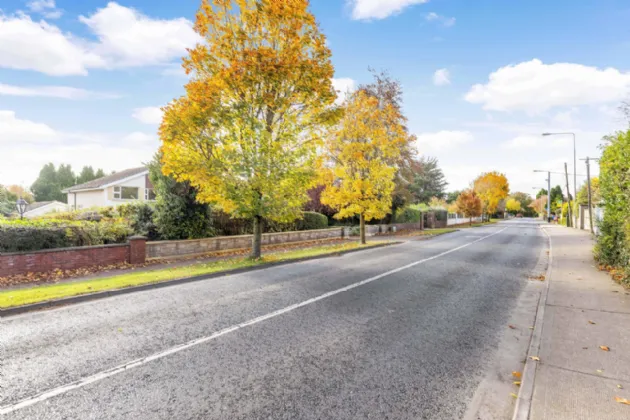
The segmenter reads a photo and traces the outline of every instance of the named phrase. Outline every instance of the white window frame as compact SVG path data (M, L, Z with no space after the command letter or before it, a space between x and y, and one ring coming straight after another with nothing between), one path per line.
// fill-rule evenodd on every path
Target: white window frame
M154 199L151 199L149 198L150 194L151 191L155 191L154 190L149 188L145 188L145 201L155 201L155 197Z
M122 191L121 186L114 186L113 189L113 198L116 199L120 200L121 199Z

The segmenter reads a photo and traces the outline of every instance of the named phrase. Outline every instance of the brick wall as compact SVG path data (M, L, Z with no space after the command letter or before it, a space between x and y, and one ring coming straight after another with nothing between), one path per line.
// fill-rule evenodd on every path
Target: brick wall
M208 238L189 240L167 241L158 241L146 243L146 258L161 258L188 255L202 254L210 252L237 249L251 249L252 235L239 235L237 236L231 236ZM265 245L307 241L342 237L342 228L333 228L329 229L274 233L267 233L262 235L262 244Z
M127 262L135 264L145 263L145 252L144 248L147 238L135 237L127 244L105 245L82 247L63 248L28 252L10 253L0 254L0 276L5 276L21 274L43 272L59 269L68 270L97 266L102 266Z

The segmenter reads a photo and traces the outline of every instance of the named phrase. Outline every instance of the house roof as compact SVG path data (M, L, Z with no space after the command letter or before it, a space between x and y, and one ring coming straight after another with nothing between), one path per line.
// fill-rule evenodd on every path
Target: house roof
M114 183L143 174L148 173L148 168L144 167L140 167L123 170L110 175L80 184L61 190L65 193L86 190L90 190L101 189Z
M67 204L57 201L44 201L40 202L35 202L28 204L26 208L26 212L27 212L46 206L50 204L57 203L65 206Z

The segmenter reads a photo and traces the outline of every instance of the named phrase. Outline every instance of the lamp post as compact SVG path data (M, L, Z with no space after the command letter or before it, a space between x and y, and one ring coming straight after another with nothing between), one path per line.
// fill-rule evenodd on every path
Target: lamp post
M547 180L548 184L547 195L547 218L548 224L551 220L551 215L550 206L551 202L550 197L550 191L551 189L550 184L551 184L550 180L551 176L551 172L549 171L538 170L534 170L534 172L547 172L548 176Z
M26 210L28 203L21 197L17 200L16 205L16 207L18 212L20 215L20 219L23 219L23 215L26 211Z
M574 193L577 197L577 169L576 146L576 138L575 133L571 132L563 132L551 133L547 132L542 134L543 136L562 135L569 135L573 136L573 146L574 168ZM578 228L577 212L574 211L574 228ZM570 195L569 191L567 191L567 195ZM576 198L574 196L574 201Z

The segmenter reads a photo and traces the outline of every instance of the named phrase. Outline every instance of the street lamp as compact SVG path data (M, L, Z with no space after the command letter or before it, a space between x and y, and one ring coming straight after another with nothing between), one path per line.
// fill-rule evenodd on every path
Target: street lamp
M28 203L21 197L17 200L16 205L16 207L18 212L20 215L20 219L23 219L23 215L26 211L26 210Z
M577 169L576 146L576 138L575 133L571 132L564 132L552 133L546 132L548 133L542 133L543 136L562 135L569 135L573 136L573 144L574 166L574 203L577 195ZM575 222L574 224L574 228L578 228L577 223L578 225L577 213L578 212L574 211L574 218ZM570 195L567 190L567 195Z

